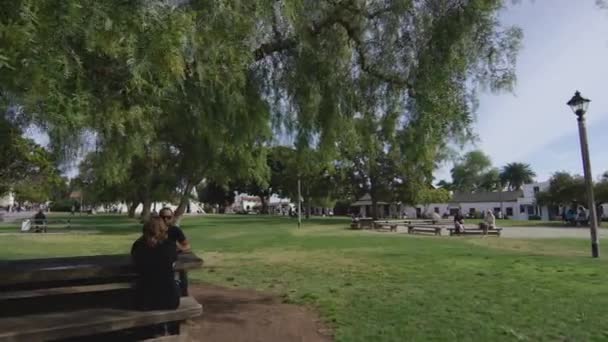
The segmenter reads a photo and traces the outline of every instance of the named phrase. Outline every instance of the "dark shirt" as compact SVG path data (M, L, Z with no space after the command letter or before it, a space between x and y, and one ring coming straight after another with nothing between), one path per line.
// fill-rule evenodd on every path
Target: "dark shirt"
M168 229L168 240L170 240L176 243L183 243L186 239L186 237L182 230L177 226L170 226Z
M464 222L464 216L461 214L456 214L454 217L454 222L459 222L460 224L463 220Z
M134 242L131 252L132 258L138 275L136 283L136 304L140 309L149 310L159 310L174 309L179 306L179 290L174 278L174 263L177 259L177 253L174 242L168 239L153 247L148 246L142 236Z
M34 220L35 224L43 224L46 219L46 217L44 213L39 212L34 216Z

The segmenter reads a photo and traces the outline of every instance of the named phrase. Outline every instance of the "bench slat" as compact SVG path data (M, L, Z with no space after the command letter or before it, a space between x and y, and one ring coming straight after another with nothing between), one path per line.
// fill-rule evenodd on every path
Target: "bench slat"
M432 233L436 235L440 236L443 228L443 226L431 225L409 225L408 228L408 233L411 234L418 232L423 233Z
M0 287L26 283L37 283L83 279L104 278L127 276L134 276L134 271L130 255L108 255L38 259L0 261ZM200 268L204 261L191 253L184 253L179 255L176 264L176 270L186 270Z
M23 341L34 342L68 338L91 335L175 321L181 321L202 315L202 307L193 297L182 297L179 308L174 310L143 311L111 309L96 309L65 312L57 312L45 314L36 314L16 317L0 318L0 342L12 342Z
M16 291L0 293L0 300L32 298L37 297L60 295L70 294L85 293L108 291L114 290L127 289L131 288L133 284L129 282L124 282L122 283L96 284L94 285L69 286L52 288L46 288L24 291Z

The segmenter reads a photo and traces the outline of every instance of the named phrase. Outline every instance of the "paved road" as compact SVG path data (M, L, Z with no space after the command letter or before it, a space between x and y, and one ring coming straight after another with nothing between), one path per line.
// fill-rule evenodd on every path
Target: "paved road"
M578 228L566 227L562 228L552 227L507 227L503 229L502 236L509 238L589 238L590 235L588 227ZM604 229L599 229L600 237L608 237L608 230Z

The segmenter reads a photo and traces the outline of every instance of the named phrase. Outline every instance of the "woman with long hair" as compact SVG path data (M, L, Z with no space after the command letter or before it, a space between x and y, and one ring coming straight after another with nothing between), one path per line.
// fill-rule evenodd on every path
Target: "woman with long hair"
M159 217L152 217L143 225L143 233L141 237L134 242L131 251L132 258L138 275L136 285L136 301L139 308L146 310L161 310L176 309L179 305L179 288L174 279L174 265L177 259L177 250L174 242L168 239L168 228L164 221Z

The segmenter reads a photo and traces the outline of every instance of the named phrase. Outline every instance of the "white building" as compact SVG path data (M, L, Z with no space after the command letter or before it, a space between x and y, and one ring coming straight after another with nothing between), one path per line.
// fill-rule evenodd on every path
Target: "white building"
M11 192L9 192L3 196L0 196L0 208L5 208L14 206L14 194Z
M439 214L452 216L459 210L465 215L469 214L478 215L488 210L492 211L497 215L502 212L502 216L517 220L527 220L532 216L537 216L544 220L549 220L551 216L549 210L546 206L539 207L536 203L535 194L548 188L550 182L543 182L524 185L521 190L513 191L491 192L461 193L454 193L452 199L449 203L433 203L426 205L409 206L397 203L378 202L378 218L399 217L419 218L434 212ZM368 193L350 206L358 208L359 215L363 217L371 216L371 197Z
M549 209L545 206L538 206L536 203L535 194L543 190L543 183L537 183L524 186L522 190L498 192L455 193L449 205L449 214L454 215L459 208L462 214L477 215L490 209L495 215L517 220L528 220L532 216L540 217L543 220L549 220L550 216Z
M238 194L235 198L234 204L232 206L232 212L246 212L261 211L262 203L260 197L247 194ZM267 207L268 205L269 214L284 215L288 214L290 209L295 209L295 205L287 198L281 198L276 195L272 195L268 200Z

